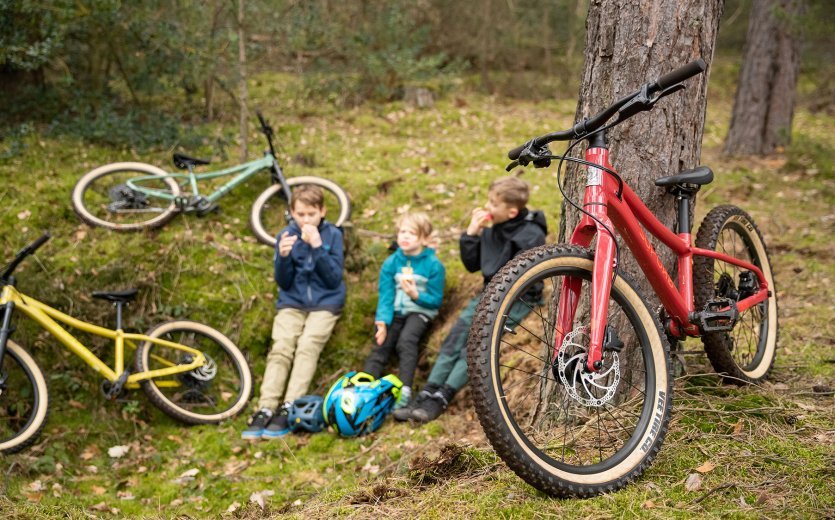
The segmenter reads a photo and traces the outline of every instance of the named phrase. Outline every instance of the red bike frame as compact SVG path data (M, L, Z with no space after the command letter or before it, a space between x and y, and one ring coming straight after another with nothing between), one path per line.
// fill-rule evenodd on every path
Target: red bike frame
M617 230L661 301L669 317L666 325L669 332L676 337L701 335L699 327L690 320L694 309L692 270L693 255L711 257L754 272L759 281L759 291L737 303L739 313L768 299L769 288L763 272L754 265L719 252L692 247L690 231L676 234L661 223L634 192L625 183L621 185L611 176L599 168L589 166L583 206L594 218L584 214L572 234L570 244L588 247L597 235L591 288L590 340L586 364L589 371L596 371L602 367L602 349L616 254L614 238L606 228ZM566 335L571 331L579 299L582 280L568 277L561 290L559 305L559 318L556 329L553 357L554 362ZM676 254L678 265L678 288L673 281L647 237L641 225ZM603 147L589 147L585 155L586 161L613 171L609 159L609 150ZM617 195L619 186L623 186L621 197Z

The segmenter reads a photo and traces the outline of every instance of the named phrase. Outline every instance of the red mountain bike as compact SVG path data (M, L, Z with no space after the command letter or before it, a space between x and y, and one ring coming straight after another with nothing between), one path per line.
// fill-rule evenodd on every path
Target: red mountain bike
M750 216L735 206L719 206L708 213L692 246L690 209L698 189L713 180L712 170L703 166L654 181L675 197L679 216L674 232L663 226L610 165L605 131L638 113L652 109L660 99L684 88L683 81L706 70L701 58L646 85L571 129L541 136L509 152L512 164L548 166L553 159L572 161L587 165L587 180L582 208L569 200L583 214L568 244L541 246L518 255L493 278L481 298L469 337L468 360L478 418L498 455L525 481L542 491L556 496L588 496L619 489L642 474L659 452L667 430L672 400L669 341L700 335L712 365L728 380L739 384L764 380L773 365L778 332L776 292L764 240ZM626 275L618 271L619 246L615 240L615 229L632 252L664 307L663 313L654 312ZM665 269L643 230L647 230L677 255L677 285ZM527 317L516 323L507 312L518 302L531 309ZM574 141L563 156L552 155L547 146L551 141ZM569 150L584 140L589 143L584 159L568 157Z

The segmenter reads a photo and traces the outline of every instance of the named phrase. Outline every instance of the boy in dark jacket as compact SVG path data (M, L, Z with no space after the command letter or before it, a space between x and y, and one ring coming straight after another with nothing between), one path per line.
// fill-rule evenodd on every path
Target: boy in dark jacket
M280 288L276 306L278 311L273 323L272 338L274 342L268 357L258 407L241 437L248 439L279 437L289 432L288 417L289 403L306 394L315 371L320 353L328 340L344 305L346 290L343 280L343 238L340 230L325 220L324 194L319 187L312 185L299 185L292 194L291 214L294 220L278 234L274 259L275 280Z
M394 408L400 408L408 404L419 352L419 344L431 321L437 314L442 301L445 281L445 269L432 248L426 246L433 230L428 216L423 213L404 214L397 222L397 250L384 261L379 278L379 296L375 321L377 329L375 336L376 345L365 362L364 371L376 378L381 377L394 350L399 358L398 377L403 383L399 400Z
M503 177L493 182L488 192L488 202L486 207L473 210L470 224L459 240L461 259L466 269L471 272L481 271L486 286L493 275L519 252L545 244L547 229L544 214L538 211L529 211L526 206L529 194L528 184L515 177ZM411 405L395 411L394 415L397 420L413 419L422 422L434 420L445 410L455 395L467 382L466 343L476 306L481 298L480 294L471 299L443 342L437 359L426 384ZM529 311L528 307L517 303L509 311L511 319L519 323Z

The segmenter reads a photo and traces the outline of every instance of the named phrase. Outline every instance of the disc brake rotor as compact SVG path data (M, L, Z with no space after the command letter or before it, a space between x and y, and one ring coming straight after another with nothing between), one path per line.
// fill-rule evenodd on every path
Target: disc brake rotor
M115 211L127 209L139 209L147 206L147 199L144 194L135 190L124 184L120 184L112 187L109 191L109 196L112 202L107 206L111 211Z
M587 372L584 365L587 358L589 335L589 327L583 326L575 329L565 336L559 353L557 371L561 382L569 396L583 406L598 407L602 406L609 402L614 395L621 378L618 353L614 351L604 352L604 368L597 372Z

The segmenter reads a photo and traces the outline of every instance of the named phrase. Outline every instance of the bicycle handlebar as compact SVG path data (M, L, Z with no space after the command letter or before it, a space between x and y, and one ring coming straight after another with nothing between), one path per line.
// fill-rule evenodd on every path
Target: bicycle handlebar
M553 141L564 141L583 138L603 126L611 117L625 106L634 100L640 105L634 110L617 120L618 124L641 111L650 109L658 99L683 87L677 87L680 83L703 72L706 68L706 63L700 58L662 76L655 81L647 83L634 92L622 98L593 116L577 123L570 129L543 135L530 140L526 143L515 148L508 152L508 157L514 161L519 158L523 151L530 148L539 148ZM651 96L660 92L656 98Z
M51 234L47 231L34 241L19 251L0 276L0 279L5 280L9 277L21 262L28 256L32 254L51 238Z

